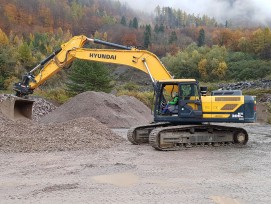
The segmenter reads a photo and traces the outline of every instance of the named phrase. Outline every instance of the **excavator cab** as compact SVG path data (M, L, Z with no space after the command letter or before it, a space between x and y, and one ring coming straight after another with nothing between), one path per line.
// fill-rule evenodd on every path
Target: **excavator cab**
M161 81L157 82L156 87L157 85L156 92L156 100L155 104L154 117L155 122L164 122L166 121L179 123L182 122L193 122L193 120L198 121L197 119L202 117L202 106L200 89L197 81L193 79L173 79L168 81ZM178 101L175 105L169 102L172 98L174 93L177 93L178 97Z

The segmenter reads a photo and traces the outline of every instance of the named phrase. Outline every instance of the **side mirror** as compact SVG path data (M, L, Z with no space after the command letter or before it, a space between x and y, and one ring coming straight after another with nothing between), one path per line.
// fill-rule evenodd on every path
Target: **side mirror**
M207 94L207 89L209 88L205 87L200 87L200 91L202 96L206 96Z

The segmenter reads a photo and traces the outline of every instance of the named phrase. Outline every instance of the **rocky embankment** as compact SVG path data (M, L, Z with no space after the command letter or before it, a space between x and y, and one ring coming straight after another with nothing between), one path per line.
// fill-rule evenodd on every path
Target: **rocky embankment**
M270 89L271 87L271 80L267 80L261 79L263 80L253 81L248 81L232 83L224 84L219 84L219 88L225 89L227 90L231 90L242 89L240 90L247 89Z
M261 79L263 80L252 81L248 81L232 83L224 84L219 84L219 88L221 89L228 90L246 90L251 89L260 90L264 90L271 89L271 80L267 80ZM265 93L260 97L258 98L258 102L271 102L271 94Z

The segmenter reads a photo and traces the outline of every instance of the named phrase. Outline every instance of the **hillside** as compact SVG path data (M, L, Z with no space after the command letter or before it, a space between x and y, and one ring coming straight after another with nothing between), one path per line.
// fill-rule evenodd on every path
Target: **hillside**
M94 34L96 30L98 30L105 24L114 24L124 15L133 19L134 12L126 6L117 1L103 0L61 0L57 1L41 0L26 0L22 1L10 0L0 0L0 18L4 20L0 20L0 26L3 31L7 33L11 31L15 33L25 34L39 32L52 32L60 28L65 31L70 30L74 35L79 34Z

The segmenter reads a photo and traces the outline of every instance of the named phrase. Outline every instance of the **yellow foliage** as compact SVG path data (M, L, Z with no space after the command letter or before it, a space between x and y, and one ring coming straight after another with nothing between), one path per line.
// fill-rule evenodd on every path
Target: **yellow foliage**
M16 7L17 6L10 3L9 3L7 4L6 4L4 8L5 12L5 14L8 18L11 23L16 23L18 20L17 15L18 11Z
M199 73L200 73L202 79L206 80L208 77L206 67L208 62L207 59L201 59L201 60L198 64Z
M17 77L13 76L9 77L4 81L4 89L8 90L12 90L13 86L14 83L19 81L19 79Z
M213 72L219 79L223 79L225 76L227 68L228 68L226 63L224 60L223 62L219 62L217 69L214 69Z
M9 40L6 34L0 29L0 45L8 45L9 44Z

